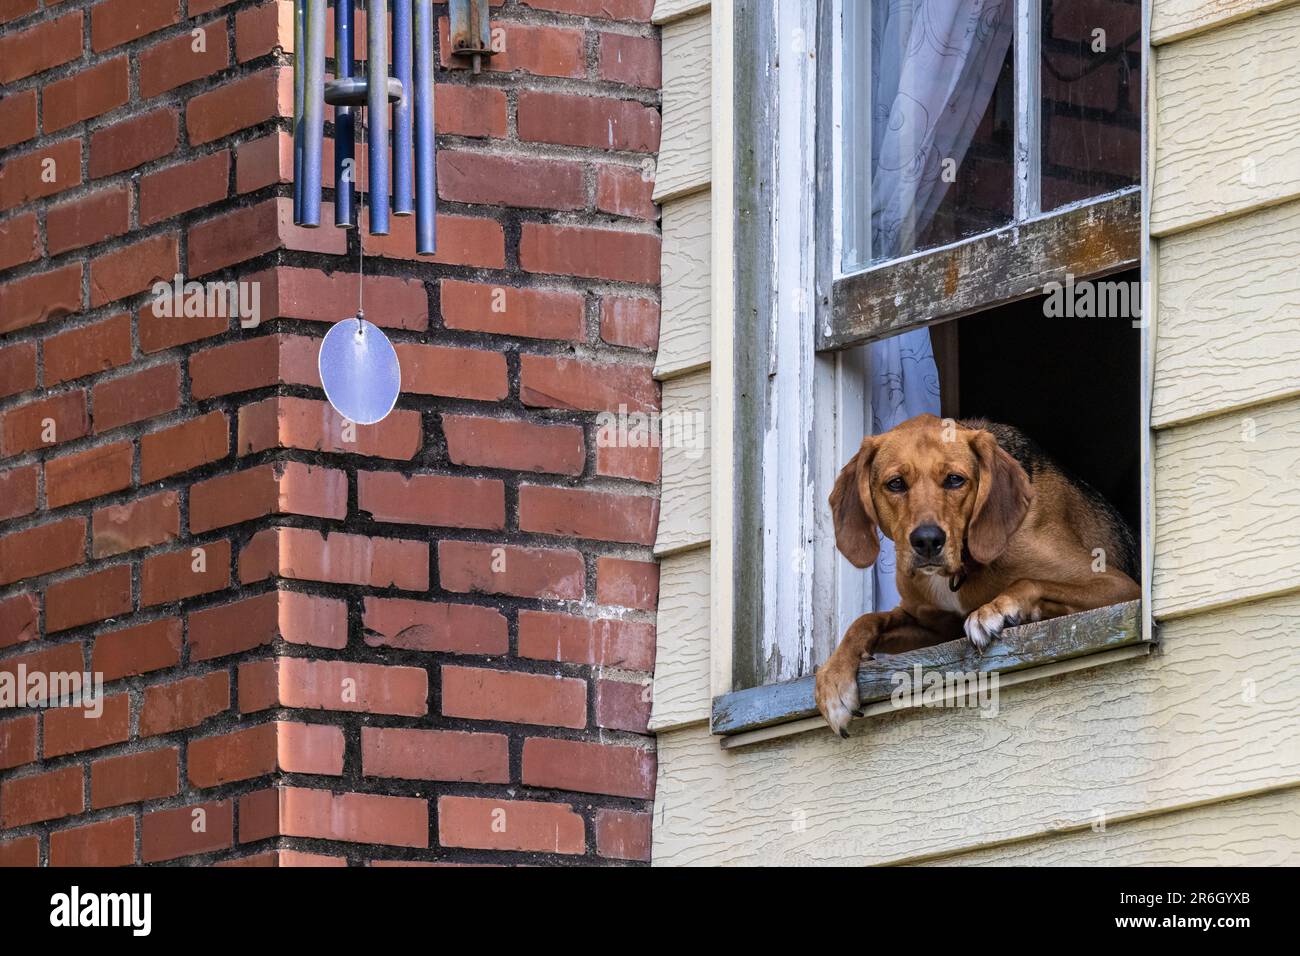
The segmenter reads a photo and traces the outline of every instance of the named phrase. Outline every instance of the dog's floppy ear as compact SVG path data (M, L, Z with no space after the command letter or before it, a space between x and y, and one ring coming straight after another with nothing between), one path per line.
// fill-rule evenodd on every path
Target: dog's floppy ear
M971 437L971 446L979 462L978 485L973 512L967 535L967 546L973 559L982 564L990 563L1004 552L1010 539L1025 518L1034 497L1034 490L1025 471L1013 457L1000 447L991 433L981 430Z
M877 519L870 496L864 501L860 493L860 478L867 477L875 450L874 438L867 437L857 452L840 471L829 497L834 526L837 548L857 568L866 568L873 564L878 556Z

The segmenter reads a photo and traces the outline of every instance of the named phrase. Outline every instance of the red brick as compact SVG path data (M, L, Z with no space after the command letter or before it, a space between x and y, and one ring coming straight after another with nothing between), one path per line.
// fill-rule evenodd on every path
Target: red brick
M415 252L414 235L414 217L394 217L390 223L390 233L386 236L376 236L369 232L369 209L362 214L362 238L365 254L390 258L411 259L434 264L457 265L491 269L505 268L505 240L501 224L490 219L453 215L438 215L437 220L437 255L421 256Z
M573 488L559 488L540 486L522 486L519 490L519 521L521 530L568 537L576 537L607 541L619 541L652 545L655 540L659 503L657 497L624 495Z
M637 683L609 680L598 680L596 684L596 724L602 728L627 731L642 734L646 733L652 702L650 682Z
M80 57L82 50L83 13L78 10L53 19L47 19L21 31L9 30L0 40L0 84L8 85L17 80L40 73Z
M661 472L661 460L660 449L654 446L636 447L629 445L597 445L596 471L597 475L625 478L646 483L658 483Z
M545 738L530 738L524 741L523 752L522 781L527 785L556 789L646 799L653 797L655 781L655 757L652 751L636 747L572 740Z
M47 387L128 363L132 357L131 315L123 313L89 325L67 331L47 338L44 343L45 382Z
M441 668L442 712L445 716L573 728L578 729L586 726L586 680L547 675L445 665Z
M395 346L402 372L402 388L404 392L497 402L509 393L505 357L500 353L468 348L458 348L412 343L399 343Z
M33 762L37 759L37 717L34 713L22 716L0 720L0 770L9 769Z
M316 270L281 267L253 277L252 281L261 281L263 313L274 303L274 317L333 322L353 317L358 294L357 274L339 271L327 276ZM379 326L417 330L428 329L428 295L422 280L366 274L364 281L364 290L368 319Z
M285 836L411 847L428 847L429 810L427 799L354 793L332 794L326 791L287 787L280 791L280 831Z
M7 584L26 578L32 578L78 564L84 559L86 521L81 516L39 525L0 537L0 584Z
M583 818L568 805L548 802L453 796L443 796L438 799L439 841L444 846L570 854L583 854L586 848Z
M649 22L654 8L654 0L522 0L524 6L578 16L642 22Z
M494 529L504 529L505 515L504 484L501 480L453 476L417 474L407 478L396 472L380 472L358 471L358 508L378 521L450 527Z
M102 569L98 571L52 585L45 591L45 625L47 634L122 615L131 610L131 568L127 563Z
M446 328L539 338L581 340L585 338L585 301L583 295L575 292L480 284L443 279L441 283L441 312Z
M521 611L519 615L519 632L518 653L520 657L615 667L646 672L652 671L655 651L655 632L652 624L611 619L590 619L537 611Z
M77 312L81 305L82 263L74 263L60 268L35 274L0 285L0 333L6 333Z
M646 176L640 168L623 166L604 165L600 167L598 175L596 204L598 209L617 215L653 221L658 219L659 211L653 199L654 180Z
M384 646L410 650L437 651L465 654L496 655L505 654L509 647L506 620L496 609L474 605L434 603L424 600L387 599L366 596L363 619L365 643L370 646Z
M230 157L228 149L189 162L176 165L149 174L141 178L139 219L142 226L154 223L193 209L213 204L227 197Z
M197 726L206 720L228 710L231 703L229 677L227 671L218 671L201 676L191 677L167 684L149 686L145 689L139 721L139 736L143 738Z
M279 680L279 658L269 658L241 663L238 667L238 707L241 714L253 713L273 707L281 706Z
M602 556L597 558L597 604L614 605L643 610L656 610L659 584L659 565L652 561L640 561Z
M34 88L23 91L10 93L0 98L0 149L5 149L34 138L37 131L37 90Z
M292 76L288 69L270 68L216 87L189 99L186 114L186 125L192 145L199 145L283 115L292 115L285 107L292 108L291 92Z
M600 33L598 44L598 73L601 79L657 90L661 84L661 55L659 42L654 37L643 37L612 33Z
M38 483L40 467L36 463L0 472L0 522L34 512L37 506Z
M83 70L45 86L42 94L44 131L49 133L100 115L125 104L128 100L128 57L122 56Z
M230 848L233 844L233 804L229 799L146 813L143 817L141 836L141 861L147 863L165 861L190 855Z
M91 764L91 805L94 810L174 796L179 792L179 748L165 747L158 749L97 760Z
M5 648L36 639L39 635L38 621L39 608L35 595L25 592L20 592L0 600L0 648Z
M103 679L108 682L174 666L180 663L182 639L181 621L177 618L164 618L159 620L110 631L102 631L94 639L91 671L103 674Z
M345 743L342 729L333 725L290 722L278 722L277 730L278 767L288 773L306 773L338 776L343 773Z
M84 809L83 790L83 773L80 764L53 771L4 781L0 786L0 828L6 829L81 813Z
M396 410L381 422L371 426L352 426L350 442L342 418L325 402L280 396L242 407L239 411L237 447L241 456L274 447L340 452L399 460L411 459L422 447L422 429L420 413L409 410Z
M94 307L149 289L160 280L169 284L179 272L178 243L176 234L165 234L152 237L115 251L101 255L92 261L90 273L90 304Z
M215 411L141 437L141 449L140 482L145 484L219 460L227 456L229 449L229 424L224 412Z
M524 223L520 244L520 265L529 272L587 277L651 285L657 285L660 278L660 240L657 235L608 229L531 223Z
M146 419L159 416L175 410L180 406L180 371L176 363L165 363L107 381L102 381L95 385L92 391L94 430L98 433Z
M4 210L69 189L81 183L81 138L74 138L40 148L13 158L0 165L0 211ZM0 317L0 331L4 331L5 319ZM4 316L7 310L0 310L0 316Z
M155 309L162 308L159 301L155 300L138 310L137 334L141 352L148 354L164 350L224 333L232 325L232 318L226 315L214 314L201 317L171 316L163 314L155 314Z
M141 566L141 586L140 603L142 607L175 601L201 594L224 589L230 585L230 541L222 539L155 555L145 559ZM201 557L193 553L202 550L202 570L194 570Z
M48 758L99 748L127 740L130 735L130 703L127 693L102 699L102 714L97 715L80 707L63 707L48 709L44 714L43 755Z
M192 226L188 234L189 257L189 275L198 276L253 258L281 247L277 200L270 199L253 206L239 208Z
M576 551L519 547L467 541L441 541L438 545L439 579L444 590L463 593L508 594L518 596L578 600L584 593L585 571L581 555Z
M12 217L0 223L0 270L6 270L15 266L35 261L42 256L41 242L35 213L28 213L23 215ZM5 387L5 373L0 365L0 395ZM0 98L0 129L3 129L4 118L3 109L4 100Z
M0 868L20 867L33 868L39 866L40 856L40 850L38 838L34 836L0 842Z
M265 464L239 472L219 476L193 485L190 492L190 532L198 533L273 514L299 514L340 519L347 516L348 475L339 470L316 467L296 462L279 462Z
M452 149L439 150L437 166L437 183L439 196L452 202L564 210L582 209L587 205L583 164L569 161L506 156Z
M121 504L95 509L92 520L92 556L97 559L172 541L179 535L179 497L176 491L166 491Z
M657 409L659 405L659 389L649 366L602 364L551 356L521 354L520 377L520 400L527 405L590 411L643 412Z
M597 854L605 858L643 862L649 862L651 858L652 837L651 814L605 809L599 809L596 814L595 828L596 832Z
M507 21L493 22L493 49L498 51L481 62L487 72L513 73L518 71L535 75L574 78L583 78L586 74L584 31L547 25L539 26ZM439 19L441 63L444 68L469 68L472 64L468 57L452 55L447 16Z
M508 738L500 734L418 729L362 727L361 734L363 772L364 776L422 780L461 781L477 783L509 783Z
M36 486L40 477L41 467L36 464L0 471L0 522L30 514L36 509Z
M278 663L280 704L285 707L321 710L421 716L428 712L428 674L422 668L284 657Z
M280 384L303 384L319 386L317 359L320 341L302 336L269 335L241 339L194 353L190 358L191 393L195 400Z
M190 742L187 751L187 765L190 784L200 789L271 774L276 771L276 724L265 723L256 726L243 728L230 733L196 739Z
M326 536L314 530L280 527L259 532L244 548L240 556L240 580L246 584L274 575L301 580L311 580L345 584L366 584L376 587L393 587L422 592L428 589L428 546L426 542L385 538L369 538L362 535L335 533Z
M157 43L142 51L138 56L140 93L144 99L218 72L230 63L230 53L224 18L196 28L203 31L203 49L195 51L195 39L190 31L171 39Z
M74 390L14 407L0 414L0 456L7 457L27 451L77 439L89 434L89 421L84 390ZM51 423L47 432L47 421Z
M0 397L7 397L34 389L37 383L36 343L32 340L0 348ZM0 503L0 515L5 507Z
M631 100L622 100L586 94L571 94L521 90L518 95L517 133L521 140L611 150L626 150L652 153L658 151L660 139L660 115L656 109Z
M92 178L98 178L133 168L170 154L178 145L179 115L174 107L167 107L126 119L106 128L96 130L91 136L89 173Z
M115 867L132 865L135 855L135 819L131 816L124 816L58 831L50 835L50 867Z
M178 22L180 18L179 0L102 0L91 10L91 44L94 51L98 52L118 46Z
M586 458L582 428L570 425L544 425L515 420L445 414L442 418L443 431L447 441L449 458L454 464L571 475L581 474Z
M506 115L506 98L503 90L443 83L437 83L435 90L435 120L438 133L475 137L505 137L507 128Z
M287 53L294 53L293 7L279 2L269 2L237 11L235 19L236 47L236 60L241 63L269 54L278 48ZM327 45L332 46L333 32L332 8L327 14ZM332 57L332 53L327 48L326 57Z
M47 506L51 509L110 493L130 486L134 446L128 441L93 448L46 461L45 472Z
M50 679L59 674L84 673L84 648L80 642L71 642L5 658L0 661L0 674L8 674L12 680L22 668L27 675L44 674ZM50 693L37 690L29 690L28 703L38 705L48 702Z
M191 661L208 660L271 644L280 633L280 615L279 592L273 591L229 603L190 612L188 616L188 638Z

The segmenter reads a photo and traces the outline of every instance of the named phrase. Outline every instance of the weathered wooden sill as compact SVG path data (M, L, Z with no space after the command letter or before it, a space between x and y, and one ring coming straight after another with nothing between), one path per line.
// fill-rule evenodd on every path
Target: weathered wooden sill
M883 655L862 665L857 680L865 715L896 710L891 698L898 684L893 675L921 666L923 673L999 674L999 686L1149 653L1150 643L1143 640L1141 601L1134 601L1008 629L982 656L964 639L896 655ZM734 746L823 726L813 700L813 676L729 693L713 698L711 732L724 737L723 746ZM782 732L755 733L778 726ZM787 726L801 721L805 727ZM1002 675L1018 675L1010 680Z

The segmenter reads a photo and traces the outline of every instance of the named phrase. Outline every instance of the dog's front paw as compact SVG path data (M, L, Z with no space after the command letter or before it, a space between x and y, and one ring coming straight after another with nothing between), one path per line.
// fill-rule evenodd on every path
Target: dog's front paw
M998 637L1005 628L1017 626L1022 620L1022 611L1018 603L1012 598L1003 595L969 613L965 621L964 628L966 636L981 653Z
M860 716L860 701L857 679L857 663L835 653L827 663L818 669L815 678L815 698L818 709L830 727L843 738L848 738L847 726L852 716Z

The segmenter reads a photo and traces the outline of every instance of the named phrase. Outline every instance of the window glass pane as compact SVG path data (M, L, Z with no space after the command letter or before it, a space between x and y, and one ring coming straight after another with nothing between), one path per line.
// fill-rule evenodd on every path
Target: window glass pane
M1083 3L1078 0L1044 0L1041 12L1042 172L1040 195L1043 211L1138 183L1140 160L1140 45L1141 8L1138 0L1105 0Z
M973 235L1010 222L1013 214L1013 0L851 0L845 4L844 41L845 81L843 89L845 209L843 270L849 271Z

